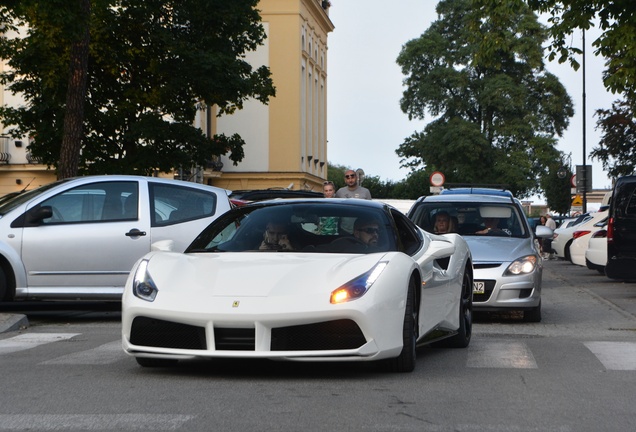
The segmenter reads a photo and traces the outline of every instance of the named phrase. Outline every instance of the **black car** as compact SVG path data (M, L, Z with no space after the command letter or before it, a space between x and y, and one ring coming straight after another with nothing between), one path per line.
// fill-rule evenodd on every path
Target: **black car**
M636 175L619 178L615 184L611 201L607 229L607 264L605 268L606 275L611 279L636 280Z

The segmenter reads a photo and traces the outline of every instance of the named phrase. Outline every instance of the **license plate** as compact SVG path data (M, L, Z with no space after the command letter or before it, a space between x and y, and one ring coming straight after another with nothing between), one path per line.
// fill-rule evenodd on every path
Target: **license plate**
M481 281L474 281L473 288L473 293L476 294L484 294L485 292L485 282Z

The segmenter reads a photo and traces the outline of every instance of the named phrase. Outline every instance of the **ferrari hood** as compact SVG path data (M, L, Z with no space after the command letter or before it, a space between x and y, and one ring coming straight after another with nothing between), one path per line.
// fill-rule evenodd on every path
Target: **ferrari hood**
M474 262L511 262L518 258L536 253L533 247L532 238L515 238L491 236L464 236L472 255Z
M193 254L159 253L151 256L148 267L148 271L160 290L175 286L184 287L190 292L197 291L205 292L207 296L233 296L254 297L278 295L286 295L291 292L333 289L370 270L386 254L382 253L365 255L288 253L255 252L253 253L205 253Z

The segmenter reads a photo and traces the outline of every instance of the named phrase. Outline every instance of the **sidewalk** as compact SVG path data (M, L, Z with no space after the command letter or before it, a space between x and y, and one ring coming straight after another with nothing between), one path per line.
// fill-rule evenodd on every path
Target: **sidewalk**
M0 313L0 333L15 331L19 330L21 328L30 326L26 315L18 314Z

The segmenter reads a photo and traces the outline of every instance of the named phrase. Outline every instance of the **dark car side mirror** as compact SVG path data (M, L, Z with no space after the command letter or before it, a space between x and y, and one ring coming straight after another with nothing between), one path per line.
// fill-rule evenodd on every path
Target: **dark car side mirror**
M41 224L44 219L52 218L53 214L52 206L38 206L33 208L26 212L25 226L37 226Z
M11 223L11 227L14 228L33 227L41 225L42 221L53 216L53 211L51 206L37 206L30 209L17 218Z

